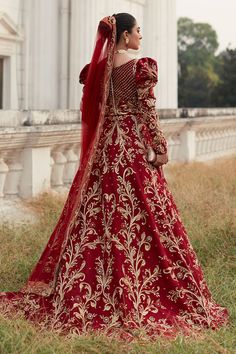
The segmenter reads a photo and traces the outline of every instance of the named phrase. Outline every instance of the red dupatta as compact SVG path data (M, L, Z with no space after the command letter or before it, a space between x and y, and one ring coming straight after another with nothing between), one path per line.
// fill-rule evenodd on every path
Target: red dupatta
M81 107L82 117L82 137L79 167L72 184L66 201L59 219L55 228L38 262L32 272L26 283L20 291L26 293L33 293L45 296L53 294L60 266L61 259L74 225L74 222L79 213L82 200L87 187L95 154L101 133L104 121L105 108L109 90L109 85L114 59L114 53L116 41L116 19L112 16L107 16L100 21L97 31L94 50L90 63L86 67L86 77Z

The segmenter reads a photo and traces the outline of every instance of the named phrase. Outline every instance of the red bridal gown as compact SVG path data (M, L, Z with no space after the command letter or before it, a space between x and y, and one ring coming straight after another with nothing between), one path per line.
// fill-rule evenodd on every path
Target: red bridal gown
M161 167L155 167L146 160L146 149L149 143L157 153L167 152L167 144L159 125L155 105L156 98L153 93L153 88L157 82L158 67L155 60L148 57L139 59L134 59L112 70L112 83L106 105L104 124L80 212L76 214L57 273L57 278L54 290L52 294L20 291L0 293L1 311L8 316L16 310L20 311L27 319L35 321L40 328L47 328L71 336L96 330L108 333L132 333L137 330L143 330L150 335L169 334L188 329L216 328L228 322L228 311L216 303L210 293L195 253L191 245ZM76 193L73 189L74 180L69 193ZM40 265L47 267L49 259ZM43 253L49 252L50 242ZM60 221L65 223L62 212Z

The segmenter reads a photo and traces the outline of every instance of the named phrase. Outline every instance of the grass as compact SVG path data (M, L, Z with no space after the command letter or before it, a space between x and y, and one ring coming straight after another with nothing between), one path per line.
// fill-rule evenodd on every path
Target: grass
M230 325L217 331L208 330L203 332L197 339L180 336L173 340L158 338L156 342L140 342L124 343L101 336L81 336L69 340L51 333L38 332L35 328L22 318L18 318L13 321L0 317L0 353L34 354L105 353L166 353L171 354L194 353L236 353L236 214L236 157L218 159L212 164L198 163L171 165L165 167L168 177L169 187L173 194L181 216L195 250L202 265L207 282L215 299L221 304L227 307L230 313ZM5 223L0 226L0 278L2 291L17 291L24 283L42 251L56 223L62 209L65 199L47 194L43 194L26 203L38 213L38 221L34 226L27 224L16 226Z

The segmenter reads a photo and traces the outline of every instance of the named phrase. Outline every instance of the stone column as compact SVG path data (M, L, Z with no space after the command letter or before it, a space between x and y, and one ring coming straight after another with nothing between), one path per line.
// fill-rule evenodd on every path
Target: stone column
M69 77L69 27L70 5L70 0L60 0L60 31L59 64L59 85L60 89L59 100L59 107L57 108L64 109L68 109Z
M182 162L188 163L194 160L196 156L196 134L194 130L188 129L184 129L180 134L180 149L179 153L178 160Z
M98 22L102 16L101 13L101 5L103 5L104 1L85 0L71 0L71 23L70 34L71 32L70 41L70 72L69 95L69 109L79 109L82 92L82 86L79 82L79 74L84 65L90 62L95 42L95 38L98 24Z
M51 169L50 164L51 164L50 147L42 147L38 148L27 148L22 151L22 162L23 168L20 187L20 197L24 198L24 199L33 197L34 196L41 192L49 190L50 186Z
M59 82L58 77L58 70L59 54L58 50L59 44L59 4L58 0L25 0L24 16L23 20L26 38L27 38L24 50L24 57L23 61L24 77L23 83L25 87L24 91L25 95L24 100L24 109L54 109L58 108L58 86Z
M157 60L158 66L158 80L157 89L154 90L157 98L157 108L177 108L178 105L177 100L177 78L178 80L177 71L177 30L176 7L176 0L147 0L144 12L143 50L144 56L150 56Z

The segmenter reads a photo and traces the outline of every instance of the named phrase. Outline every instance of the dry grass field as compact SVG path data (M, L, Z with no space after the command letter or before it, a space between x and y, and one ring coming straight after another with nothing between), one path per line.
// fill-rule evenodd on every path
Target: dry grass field
M38 331L26 321L20 318L13 321L5 319L0 316L0 353L36 354L119 353L166 353L171 354L196 353L236 353L236 157L218 159L211 163L198 163L169 165L165 166L170 187L193 246L201 263L209 286L217 302L227 307L230 313L230 325L217 331L207 330L196 339L179 336L174 340L157 338L156 342L141 342L137 340L130 343L124 343L101 336L83 336L72 339L65 339L49 332L43 333ZM34 265L37 261L56 223L65 199L47 194L43 194L26 203L38 213L38 221L33 227L30 223L16 226L12 224L0 224L0 291L16 291L23 285Z

